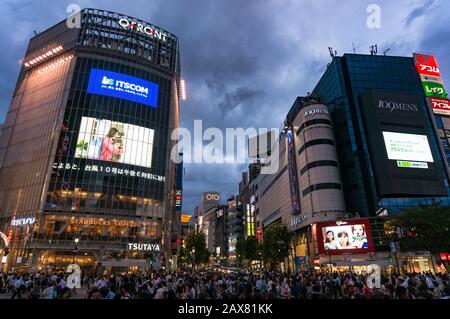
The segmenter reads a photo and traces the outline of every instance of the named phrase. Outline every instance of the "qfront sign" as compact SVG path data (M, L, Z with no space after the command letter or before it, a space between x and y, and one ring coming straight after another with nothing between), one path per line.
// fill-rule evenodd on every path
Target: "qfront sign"
M152 38L158 39L159 40L166 43L168 35L167 34L163 32L146 25L132 21L131 21L127 19L123 18L118 21L119 25L123 27L126 30L136 30L136 32L145 34Z
M136 243L128 243L127 248L128 246L128 250L135 251L160 251L160 245L158 244L137 243Z
M88 84L87 93L103 95L131 101L144 104L153 107L157 107L158 91L159 85L139 78L119 73L92 68Z
M35 223L36 219L35 217L31 217L29 218L12 219L11 222L11 226L20 226L31 225Z
M145 34L152 38L157 39L163 42L167 42L167 34L161 31L155 29L147 25L143 25L143 24L128 20L129 19L120 19L119 21L119 25L126 30L136 30L136 32Z

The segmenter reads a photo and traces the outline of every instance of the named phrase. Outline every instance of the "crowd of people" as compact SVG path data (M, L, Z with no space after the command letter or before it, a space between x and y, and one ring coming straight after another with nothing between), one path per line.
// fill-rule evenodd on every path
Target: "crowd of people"
M22 274L0 273L0 293L11 293L11 299L19 298L40 299L69 299L74 294L84 294L79 298L94 299L450 299L450 274L417 273L382 275L380 285L373 285L367 282L368 274L348 272L300 272L292 274L276 272L229 272L209 270L189 271L183 272L151 272L136 274L128 273L108 275L83 274L81 281L82 289L68 289L67 284L67 274L62 273L46 274Z

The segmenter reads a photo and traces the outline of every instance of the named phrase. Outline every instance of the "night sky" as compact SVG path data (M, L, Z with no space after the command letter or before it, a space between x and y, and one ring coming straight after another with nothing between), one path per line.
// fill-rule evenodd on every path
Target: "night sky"
M449 24L450 0L365 1L359 0L262 1L206 0L121 1L117 0L83 1L19 1L3 0L0 7L2 26L0 30L1 55L0 89L0 124L4 121L25 50L34 31L41 32L67 17L66 7L73 2L83 8L89 7L118 12L150 22L176 35L180 41L182 76L186 81L188 99L181 104L181 127L192 128L194 120L203 119L203 128L216 127L220 129L242 127L281 128L286 114L296 97L303 95L312 90L330 61L328 46L333 47L340 55L353 52L352 42L357 53L368 54L371 44L378 44L378 54L390 47L388 55L411 56L413 52L431 53L436 55L446 87L450 91L450 29ZM247 169L247 164L185 164L183 212L190 214L199 203L202 191L221 191L223 199L237 193L241 172ZM366 22L368 15L367 8L373 2L381 7L381 28L368 28Z

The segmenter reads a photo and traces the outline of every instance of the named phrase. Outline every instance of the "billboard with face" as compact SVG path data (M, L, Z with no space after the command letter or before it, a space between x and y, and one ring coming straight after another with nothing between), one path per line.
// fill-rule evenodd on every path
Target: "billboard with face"
M154 130L130 124L102 119L87 117L83 117L81 122L79 135L77 141L75 157L89 159L128 164L151 168L153 151Z
M336 221L320 223L317 226L317 239L319 251L322 254L337 254L366 253L374 251L371 232L370 224L368 219L358 219L356 220Z

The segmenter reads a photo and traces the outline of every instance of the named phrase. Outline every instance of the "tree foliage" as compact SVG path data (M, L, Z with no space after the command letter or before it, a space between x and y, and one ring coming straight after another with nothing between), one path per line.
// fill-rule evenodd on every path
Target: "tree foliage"
M263 260L270 263L279 262L284 260L284 258L288 257L290 252L292 248L291 243L294 233L287 229L286 225L277 224L266 229L263 234L262 253Z
M258 260L259 258L259 253L261 248L259 243L256 237L255 236L251 236L246 239L245 238L239 239L236 245L236 250L237 258L241 261L245 260L249 261Z
M207 263L209 259L210 254L207 248L205 235L201 232L192 232L187 235L185 240L186 244L186 254L192 258L195 264ZM194 252L195 249L195 254Z
M401 249L407 251L413 251L422 250L431 252L433 254L437 254L440 252L450 252L450 208L441 206L435 203L428 206L424 205L417 207L404 210L391 221L387 226L387 231L388 235L392 240L399 241Z

